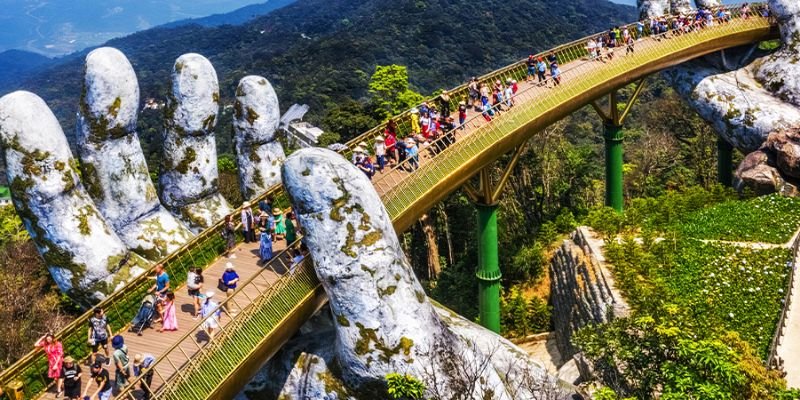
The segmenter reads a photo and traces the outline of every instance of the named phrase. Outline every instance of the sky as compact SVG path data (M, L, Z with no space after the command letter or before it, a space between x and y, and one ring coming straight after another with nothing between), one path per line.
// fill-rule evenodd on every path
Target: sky
M182 19L199 17L232 11L250 4L265 2L267 0L0 0L0 52L13 48L31 51L50 56L62 55L94 45L100 44L112 38L122 36L158 25Z

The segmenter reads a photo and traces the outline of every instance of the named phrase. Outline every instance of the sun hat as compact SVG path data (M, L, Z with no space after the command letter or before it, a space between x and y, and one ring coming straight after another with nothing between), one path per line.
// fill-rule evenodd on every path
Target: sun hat
M414 114L418 114L419 112L420 111L416 108L412 108L410 111L410 113Z
M352 151L355 153L364 153L366 152L364 148L363 147L359 145Z
M245 201L242 205L243 208L247 208L251 207L251 203L249 201Z
M73 357L71 356L67 356L63 358L64 363L74 363L75 361Z
M225 266L226 268L226 270L231 269L235 269L235 267L231 262L227 262Z
M281 215L281 209L276 207L277 208L273 208L272 213L277 216L277 215Z
M380 135L375 138L376 143L377 142L384 142L385 140L383 136Z
M142 354L138 353L134 355L133 363L135 366L139 366L142 362L143 361L143 357Z
M112 347L116 349L122 347L124 344L124 339L122 336L118 335L117 335L113 337L112 342Z
M208 291L205 293L205 297L208 298L212 298L215 294L215 292L213 291Z
M362 141L358 143L358 146L365 148L369 147L368 146L368 144L364 141Z

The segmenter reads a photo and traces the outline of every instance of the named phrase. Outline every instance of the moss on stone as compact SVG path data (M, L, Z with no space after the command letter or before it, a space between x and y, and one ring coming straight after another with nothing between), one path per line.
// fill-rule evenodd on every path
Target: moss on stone
M250 125L253 125L254 123L260 116L255 110L250 107L247 107L246 112L247 110L247 114L246 118Z
M326 394L335 394L337 399L347 399L349 396L347 389L339 379L334 376L331 372L327 371L325 372L321 372L317 374L317 378L323 383L325 390Z
M383 289L378 288L378 292L381 297L389 296L393 295L397 288L394 284Z
M219 92L213 92L212 95L212 101L216 103L219 103L220 99L220 95Z
M375 351L379 351L378 358L383 362L389 362L393 356L403 353L403 355L408 356L411 354L411 349L414 344L413 340L404 336L400 338L399 343L394 346L390 347L385 343L383 339L378 337L377 333L378 329L366 328L362 323L356 322L356 326L359 330L359 338L355 344L355 350L357 355L365 355L370 352ZM372 343L374 343L374 350L369 349ZM408 359L407 362L413 362L413 359Z
M258 154L258 149L255 147L251 147L248 153L248 157L251 162L256 163L257 163L261 162L261 158Z
M59 171L63 171L66 167L66 164L62 161L59 160L55 162L54 165L55 170Z
M376 270L375 269L371 269L367 266L363 264L362 263L361 268L362 270L370 274L370 276L374 277L376 272Z
M96 201L102 201L104 198L104 194L97 170L93 163L85 162L81 164L83 183L90 197Z
M114 101L108 108L108 114L115 118L118 116L119 111L121 107L121 99L120 97L116 97Z
M344 315L338 315L337 314L336 319L340 326L347 327L351 326L350 325L349 321L347 319Z
M209 132L213 131L215 124L216 116L215 114L211 114L206 117L202 122L202 126L205 131Z
M195 150L191 147L187 147L184 152L184 156L181 160L175 167L176 171L182 174L186 174L189 170L190 165L196 160L197 155Z
M302 177L303 176L308 176L312 173L311 172L309 168L307 168L305 169L301 172Z
M417 291L416 290L415 295L419 303L424 303L425 297L426 299L426 294L422 291Z

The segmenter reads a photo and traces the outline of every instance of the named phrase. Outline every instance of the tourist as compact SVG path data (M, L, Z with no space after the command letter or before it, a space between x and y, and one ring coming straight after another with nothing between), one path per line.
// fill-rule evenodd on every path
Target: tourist
M537 61L537 68L538 84L539 86L546 85L546 71L547 67L542 58L540 57Z
M427 132L430 128L430 117L428 112L421 112L419 118L419 122L421 131L419 133L424 136L427 137L429 133Z
M240 278L238 274L236 273L234 265L229 262L226 265L226 269L221 278L222 283L225 285L220 288L224 288L227 296L229 299L234 293ZM234 314L238 312L238 310L225 309L227 313Z
M224 223L221 234L225 242L225 251L224 255L228 258L236 258L236 254L231 254L231 252L235 246L236 242L235 231L235 226L232 219L232 215L225 215Z
M287 246L293 244L297 239L297 235L296 233L297 229L295 225L295 220L293 212L288 212L286 215L286 236Z
M503 94L503 97L506 103L506 106L510 108L514 106L514 102L513 97L514 95L512 87L510 80L507 85Z
M158 332L169 331L176 331L178 328L176 311L175 302L175 297L174 293L170 291L166 293L165 301L163 301L162 312L162 327L156 331Z
M142 354L138 353L134 355L133 366L133 373L134 377L141 377L140 382L140 387L143 392L142 400L149 400L151 396L152 392L151 388L154 372L152 368L156 360L153 355L148 353Z
M493 121L492 120L495 114L494 111L491 106L487 101L485 104L484 102L483 108L482 115L487 122Z
M256 218L257 222L255 232L259 232L262 229L268 229L270 225L269 216L268 212L264 210L260 210L259 213L258 217Z
M459 126L462 131L463 130L465 129L465 124L467 117L467 109L466 102L463 101L459 103L458 114L459 122Z
M489 87L485 83L481 83L480 86L480 96L481 104L484 106L488 103L489 99L490 92Z
M396 165L399 161L399 151L397 145L397 139L396 134L391 133L387 133L385 138L385 142L387 158L391 163Z
M270 232L263 228L260 233L260 243L259 252L260 260L265 266L267 262L272 259L273 255L273 244Z
M480 89L478 83L478 79L473 76L469 81L469 84L467 84L467 88L469 92L469 99L472 103L472 107L479 107L476 105L481 98L481 94Z
M81 367L75 362L74 358L70 356L66 356L63 361L63 365L60 374L60 384L59 393L63 393L66 400L78 400L81 395Z
M201 267L190 267L187 277L187 285L188 295L192 298L194 307L193 316L195 320L199 317L200 301L200 294L203 287L204 280Z
M409 165L412 171L419 168L419 152L418 148L414 139L410 138L406 138L405 142L406 146L407 157L409 161Z
M636 29L637 35L636 40L641 41L644 36L644 22L640 20L636 24Z
M95 307L93 311L93 315L89 320L88 339L87 339L92 349L89 361L90 364L94 364L97 360L98 353L100 348L104 349L105 355L105 363L109 364L110 354L108 346L108 339L112 336L112 332L108 323L104 310L100 307Z
M56 339L53 333L48 332L36 341L35 346L42 348L48 359L48 378L52 379L56 381L58 393L57 392L57 397L61 395L60 381L63 359L63 347L61 342Z
M254 235L255 222L254 217L252 211L250 202L245 201L242 206L241 216L242 228L245 243L255 242L255 233Z
M258 203L258 209L261 211L267 211L271 210L272 206L272 200L269 196L268 198L260 200Z
M82 396L85 400L87 398L101 400L110 400L113 391L108 371L104 369L101 363L96 362L91 365L91 382L87 384L83 391ZM87 396L92 384L92 381L98 389L90 396Z
M385 141L384 137L379 135L375 138L375 142L373 147L376 158L377 166L377 170L381 172L383 171L386 165L386 148Z
M597 45L594 39L590 38L587 43L587 44L586 48L589 55L589 59L590 61L595 59L596 53L596 47Z
M150 292L154 293L159 299L164 299L166 292L170 290L170 279L168 274L165 270L164 265L160 263L155 266L155 284L151 287Z
M286 233L286 227L284 217L281 209L276 207L272 210L273 222L273 231L275 234L277 240L284 240ZM364 157L368 159L370 157Z
M526 81L533 81L536 75L536 65L537 63L535 58L534 55L529 55L529 56L526 62L527 66L527 72Z
M205 319L203 323L203 327L210 339L214 337L214 331L219 328L219 324L218 319L220 315L221 311L217 309L218 304L212 300L215 294L213 291L208 291L205 296L205 300L201 308L201 316Z
M420 123L420 112L418 108L413 108L410 110L410 114L411 130L412 134L416 134L421 132ZM397 132L393 132L396 137ZM391 132L387 132L386 131L387 135Z
M634 52L634 46L635 42L633 38L629 36L628 36L626 40L626 55L635 53Z
M112 342L112 347L114 351L112 355L116 369L115 372L115 385L117 390L121 390L128 383L128 379L130 376L130 367L127 347L124 343L123 337L119 335L113 337Z
M359 161L356 165L367 177L371 180L375 173L375 170L370 157L364 155Z
M441 114L448 117L451 113L451 104L450 106L451 99L449 93L445 89L439 97L440 108L441 110Z
M554 87L561 84L561 73L557 62L552 62L550 66L551 74L554 83Z

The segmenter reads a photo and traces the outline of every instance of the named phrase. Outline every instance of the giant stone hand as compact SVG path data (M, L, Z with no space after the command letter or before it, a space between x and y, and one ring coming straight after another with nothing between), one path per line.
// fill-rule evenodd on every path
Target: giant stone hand
M55 116L40 98L29 92L16 92L0 98L0 137L14 204L61 290L86 305L107 295L146 269L148 265L174 251L193 237L192 230L198 231L220 221L231 209L217 189L217 157L213 131L219 107L220 97L216 74L208 60L198 54L186 54L176 61L172 78L173 83L165 118L163 161L158 191L151 180L135 128L140 104L138 83L133 68L124 55L114 48L99 48L86 57L84 89L80 102L76 145L81 162L75 159ZM269 124L249 128L246 137L268 137L268 150L261 150L259 142L254 146L263 158L280 162L284 157L283 150L275 138L275 128ZM267 105L258 109L266 115L278 109L277 98L266 80L259 77L247 77L265 83L270 89L248 93L240 102ZM262 183L243 182L243 193L261 193L280 171L271 166L260 172L273 178ZM237 128L236 142L244 141L245 132ZM247 164L242 167L250 173L261 165Z
M410 374L423 381L428 389L427 398L556 399L565 398L570 391L558 387L556 380L521 350L503 338L432 304L428 299L404 254L389 216L373 186L365 175L340 155L326 149L303 149L289 157L283 165L283 182L299 221L306 233L304 240L312 255L316 273L329 298L333 329L315 329L307 336L289 345L268 367L268 397L300 399L385 398L385 376L393 372Z
M768 0L769 10L779 23L782 45L777 51L766 55L754 46L725 52L688 63L667 72L668 77L681 95L697 110L700 116L709 122L724 140L748 155L737 171L737 184L740 188L748 186L760 192L781 191L787 193L796 193L800 166L790 167L800 156L800 147L792 144L800 139L796 128L800 126L800 20L800 3L796 0ZM639 0L641 15L661 15L669 12L665 0ZM718 2L697 1L699 7L714 7Z

